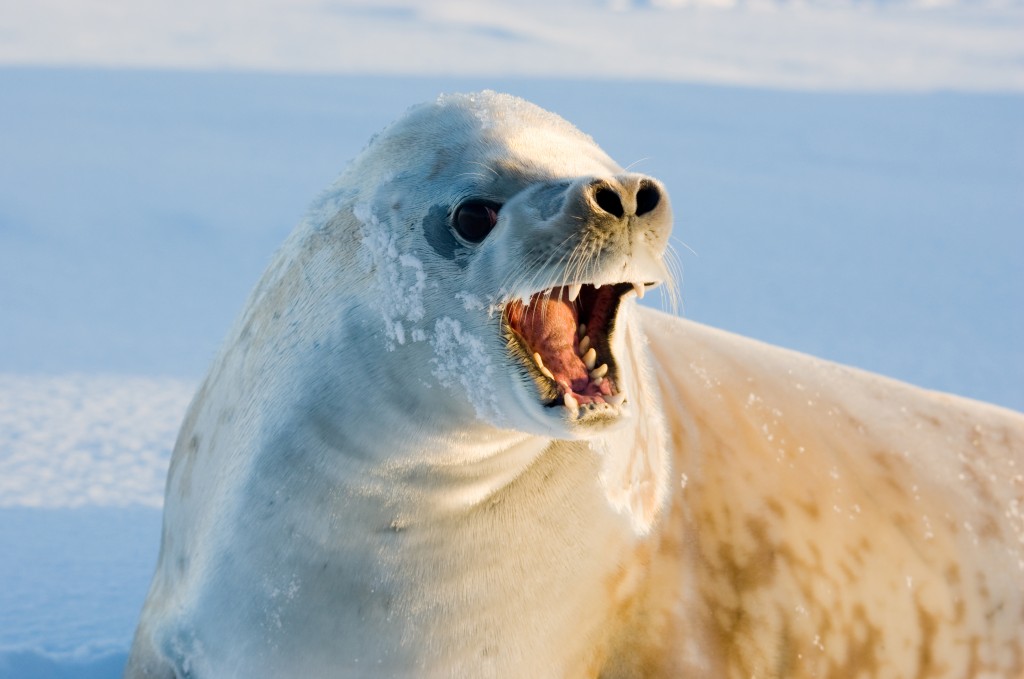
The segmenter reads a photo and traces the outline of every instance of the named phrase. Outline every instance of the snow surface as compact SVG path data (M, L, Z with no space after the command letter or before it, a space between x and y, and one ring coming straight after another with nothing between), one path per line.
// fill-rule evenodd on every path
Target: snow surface
M160 511L149 508L82 507L73 509L0 508L0 646L0 677L7 679L51 679L76 677L80 679L110 679L120 676L159 548Z
M592 79L658 79L804 88L1021 90L1024 86L1024 1L1012 0L559 0L219 0L35 0L13 4L0 13L0 64L40 64L349 73L569 77Z
M1024 409L1024 95L1024 2L772 2L765 0L498 2L388 2L256 0L252 2L36 0L0 11L0 172L0 580L0 678L118 677L156 557L163 478L178 424L197 382L270 255L311 202L373 134L410 105L444 92L494 88L527 97L575 122L621 162L665 181L677 215L675 246L683 268L683 312L697 320L928 386ZM205 73L142 69L206 68Z
M88 376L84 375L34 376L0 374L0 507L20 507L145 506L161 508L165 478L171 450L182 416L196 386L191 381L130 376Z

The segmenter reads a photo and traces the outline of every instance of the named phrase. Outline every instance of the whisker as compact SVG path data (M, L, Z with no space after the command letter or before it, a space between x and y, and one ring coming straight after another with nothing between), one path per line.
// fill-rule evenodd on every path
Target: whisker
M457 175L453 178L470 177L477 178L482 181L487 179L486 176L480 173L472 172L465 172Z
M495 177L500 178L500 174L490 166L478 161L470 161L470 165L471 164L477 165L488 171L492 173Z
M565 250L565 246L576 234L570 233L559 243L553 247L546 255L540 254L534 257L516 272L506 276L499 288L507 297L514 290L518 290L522 288L530 289L538 287L537 281L554 267L551 264L555 257L559 257L558 264L559 266L568 254Z
M652 159L649 157L645 157L637 160L625 167L624 170L628 172L632 170L635 166L639 164L647 161Z
M682 274L682 264L673 245L669 241L664 258L668 275L661 298L663 304L668 303L668 309L662 309L674 315L679 315L682 308L681 288Z
M692 254L699 257L698 253L692 248L682 240L678 240L679 244L681 245Z

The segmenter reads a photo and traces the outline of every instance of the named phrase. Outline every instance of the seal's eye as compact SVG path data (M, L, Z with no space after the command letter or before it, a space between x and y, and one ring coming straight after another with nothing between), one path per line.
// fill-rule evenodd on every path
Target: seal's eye
M471 201L462 204L457 209L454 216L454 226L461 237L470 242L477 243L482 241L494 227L497 221L500 205L493 203L481 201Z

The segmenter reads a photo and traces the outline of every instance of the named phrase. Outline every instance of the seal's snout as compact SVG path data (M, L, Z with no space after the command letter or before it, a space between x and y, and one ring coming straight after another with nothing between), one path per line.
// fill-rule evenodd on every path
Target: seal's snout
M636 175L625 175L609 179L598 179L591 182L586 188L587 197L597 213L608 213L619 220L625 217L642 217L654 211L661 204L662 192L656 182L647 177Z
M652 255L659 256L667 244L672 225L672 213L668 195L658 180L643 174L624 173L622 174L582 178L576 181L569 195L574 197L568 201L565 223L581 229L581 233L601 249L613 254L627 252L632 257L636 248L649 249Z

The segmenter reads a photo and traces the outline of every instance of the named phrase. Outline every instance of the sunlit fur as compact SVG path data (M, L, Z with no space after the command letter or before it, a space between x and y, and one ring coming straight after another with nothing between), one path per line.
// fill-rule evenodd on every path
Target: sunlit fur
M169 470L161 554L129 658L128 677L693 677L746 679L750 677L1020 677L1024 671L1024 418L1009 411L919 389L737 337L623 302L612 348L628 398L614 426L580 425L561 408L545 408L501 335L501 304L585 276L594 284L667 280L668 196L648 218L609 219L587 201L587 187L598 178L626 193L639 181L559 117L510 96L483 93L448 97L414 109L374 139L286 241L257 286L188 411ZM459 203L472 197L502 204L495 229L479 246L453 241L445 220Z

